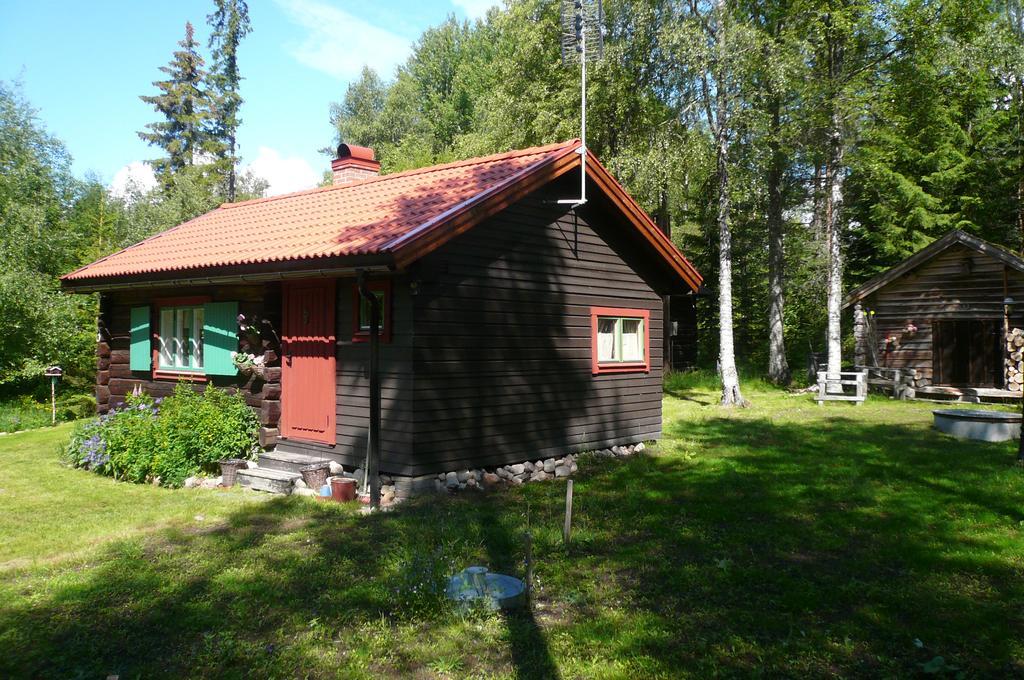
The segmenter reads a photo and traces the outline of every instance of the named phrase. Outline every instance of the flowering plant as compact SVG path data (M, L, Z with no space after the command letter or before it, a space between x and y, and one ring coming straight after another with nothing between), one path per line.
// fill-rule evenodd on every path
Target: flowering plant
M157 479L165 486L180 486L188 476L203 473L216 474L219 460L226 458L253 458L258 452L258 419L242 398L208 386L201 394L182 382L167 399L155 399L144 393L128 395L124 404L99 417L79 425L64 451L65 458L71 465L124 480L142 482Z
M264 373L265 363L264 355L257 355L244 352L231 352L232 361L237 370L243 374L252 374L258 377L263 377Z

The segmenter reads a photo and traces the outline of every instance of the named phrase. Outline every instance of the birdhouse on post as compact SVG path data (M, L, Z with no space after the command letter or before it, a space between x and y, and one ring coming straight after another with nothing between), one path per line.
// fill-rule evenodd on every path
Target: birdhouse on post
M62 377L63 371L61 367L56 365L45 368L44 376L49 377L51 382L51 423L56 424L56 410L55 393L57 381Z

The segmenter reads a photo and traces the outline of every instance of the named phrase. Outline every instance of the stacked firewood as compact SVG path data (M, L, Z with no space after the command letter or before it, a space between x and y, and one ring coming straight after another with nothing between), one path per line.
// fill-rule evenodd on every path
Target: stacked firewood
M1021 391L1024 384L1024 332L1019 328L1014 328L1006 334L1006 345L1007 355L1005 359L1006 389L1014 391Z

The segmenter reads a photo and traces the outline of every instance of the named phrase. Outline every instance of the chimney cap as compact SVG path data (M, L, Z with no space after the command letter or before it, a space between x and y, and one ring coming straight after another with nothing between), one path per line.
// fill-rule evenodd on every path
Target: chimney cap
M337 148L337 160L350 159L375 162L375 153L372 148L342 143Z

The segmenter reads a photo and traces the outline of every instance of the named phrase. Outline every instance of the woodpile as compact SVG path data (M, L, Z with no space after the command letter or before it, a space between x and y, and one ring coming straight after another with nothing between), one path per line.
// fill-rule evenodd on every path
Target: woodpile
M1019 328L1014 328L1006 334L1006 349L1007 355L1004 361L1005 365L1006 389L1020 392L1024 383L1024 331Z

